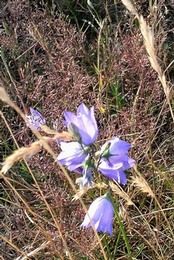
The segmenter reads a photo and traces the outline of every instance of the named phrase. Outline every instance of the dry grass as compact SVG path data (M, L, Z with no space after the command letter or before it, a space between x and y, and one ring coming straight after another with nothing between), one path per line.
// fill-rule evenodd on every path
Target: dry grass
M156 54L155 47L155 40L153 30L147 24L147 23L143 17L143 16L138 14L135 8L130 0L122 0L123 3L130 12L135 15L139 22L140 29L144 40L144 44L147 52L148 53L150 62L153 69L157 72L158 76L159 79L162 85L164 92L166 96L166 100L169 106L171 115L174 122L174 117L173 110L172 108L170 98L171 100L171 95L172 91L169 86L165 75L166 70L163 72L158 61L157 52Z
M95 259L164 259L168 260L173 259L174 227L173 223L174 213L173 195L174 189L173 144L173 107L172 76L173 70L171 33L174 25L170 16L173 5L162 0L154 5L148 1L137 1L134 6L130 0L115 1L92 1L94 9L87 5L85 1L73 1L69 8L63 0L61 5L53 5L45 1L4 1L0 3L2 14L0 19L2 31L1 43L1 86L0 91L1 105L1 144L2 166L0 176L0 221L0 250L2 259ZM62 117L63 110L74 110L82 102L90 106L94 105L100 130L97 146L112 137L118 135L132 143L131 156L137 160L137 167L128 172L128 186L122 187L113 182L105 183L101 180L89 190L80 191L74 186L75 174L70 174L60 165L55 162L58 152L56 138L71 140L71 136L65 132ZM79 226L83 219L86 209L85 205L90 205L93 198L103 193L109 186L119 214L114 222L114 237L98 235L92 230L81 230ZM44 126L41 133L33 131L26 125L26 115L30 106L38 108L47 119L47 126ZM126 233L131 253L127 254L127 247L122 231ZM73 24L61 13L60 9L72 17Z

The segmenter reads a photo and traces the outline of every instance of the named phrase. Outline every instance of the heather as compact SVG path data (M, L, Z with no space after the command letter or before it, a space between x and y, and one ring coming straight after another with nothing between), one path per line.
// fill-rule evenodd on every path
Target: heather
M173 195L174 190L173 151L173 123L174 119L173 92L173 1L128 0L102 1L33 1L3 0L0 4L0 44L1 48L0 71L0 143L1 164L0 170L0 251L2 259L158 259L173 259L174 236L173 229L174 210Z

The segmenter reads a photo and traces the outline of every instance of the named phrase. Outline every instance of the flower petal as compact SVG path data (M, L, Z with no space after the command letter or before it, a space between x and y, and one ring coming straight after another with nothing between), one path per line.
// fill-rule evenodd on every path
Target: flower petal
M61 145L62 151L58 156L57 158L59 162L67 166L70 171L72 171L75 169L80 167L87 156L87 153L85 153L81 145L77 142L71 142L69 143L61 142Z
M130 148L132 146L129 143L119 139L120 138L116 137L114 138L110 141L110 145L109 150L110 154L113 155L126 154Z
M77 109L77 116L85 115L88 116L89 114L89 109L82 103Z
M32 108L30 108L30 115L27 115L26 117L28 122L27 123L27 124L30 128L31 126L36 130L41 130L41 125L45 125L46 123L46 121L44 117L36 110Z
M133 167L136 163L137 162L133 159L128 157L128 160L127 161L123 163L123 169L126 170L127 170Z
M74 113L70 112L64 112L65 122L66 126L68 126L72 121L77 127L78 125L78 121L77 117Z
M117 163L112 165L112 164L107 163L107 160L102 160L101 164L99 165L99 169L103 175L109 178L115 179L118 183L125 185L127 183L127 179L125 174L123 170L124 164L123 162ZM125 166L127 166L126 164Z
M93 143L96 139L98 135L98 130L97 123L94 116L94 108L93 106L90 110L83 104L81 104L77 109L77 115L74 115L76 114L70 112L66 112L64 113L65 119L65 123L67 126L67 128L70 124L74 124L77 128L78 131L81 138L81 142L85 145L89 145Z
M111 236L113 235L112 230L112 221L114 213L114 209L112 204L110 200L104 196L98 198L91 204L82 224L81 223L81 227L85 227L88 228L91 226L91 222L92 222L96 231L108 232Z

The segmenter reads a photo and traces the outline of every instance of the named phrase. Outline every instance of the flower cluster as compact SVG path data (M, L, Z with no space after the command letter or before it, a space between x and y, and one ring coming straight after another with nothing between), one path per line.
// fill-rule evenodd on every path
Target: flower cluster
M76 179L76 184L79 184L80 189L86 187L88 188L93 186L93 173L101 174L105 177L113 179L120 184L125 185L127 182L125 171L129 169L135 165L135 160L129 157L128 152L130 148L130 144L125 141L121 140L117 137L114 137L108 141L97 151L94 144L98 136L98 128L94 113L94 107L89 109L82 103L77 110L77 114L70 112L64 112L65 121L64 122L69 132L73 135L74 141L68 142L59 142L61 151L57 158L60 163L66 166L70 172L74 171L80 175L80 177ZM112 237L112 221L114 213L114 208L109 198L108 192L104 195L94 200L87 213L81 226L88 228L92 226L97 231L108 232ZM43 116L36 110L30 108L31 115L27 116L27 124L34 129L39 131L46 122Z
M90 110L82 103L77 110L77 114L70 112L64 112L65 122L68 129L73 135L75 141L67 143L61 141L60 146L62 151L57 158L60 163L67 166L68 170L79 173L82 176L75 181L82 188L85 186L89 187L92 186L93 180L92 172L100 172L104 176L115 180L120 184L125 185L127 182L125 171L129 169L135 165L135 161L128 156L128 151L130 148L130 144L116 137L113 138L105 143L100 150L95 152L94 145L98 135L98 128L94 113L94 106ZM98 231L107 232L112 236L112 221L114 213L114 209L108 195L97 198L91 205L81 226L86 228L93 226Z

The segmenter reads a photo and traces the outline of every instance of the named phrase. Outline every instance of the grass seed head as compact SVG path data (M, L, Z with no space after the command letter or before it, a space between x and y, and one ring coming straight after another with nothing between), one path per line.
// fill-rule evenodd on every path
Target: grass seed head
M12 155L8 156L2 164L3 166L1 170L2 173L6 174L9 169L17 162L22 159L26 159L27 160L31 158L34 155L39 152L41 148L41 144L40 141L35 141L37 142L33 143L28 147L24 147L20 148L13 153Z
M155 195L147 182L143 177L135 176L136 177L132 176L131 178L132 182L132 185L136 187L139 191L143 193L147 193L147 195L153 198L155 197Z

